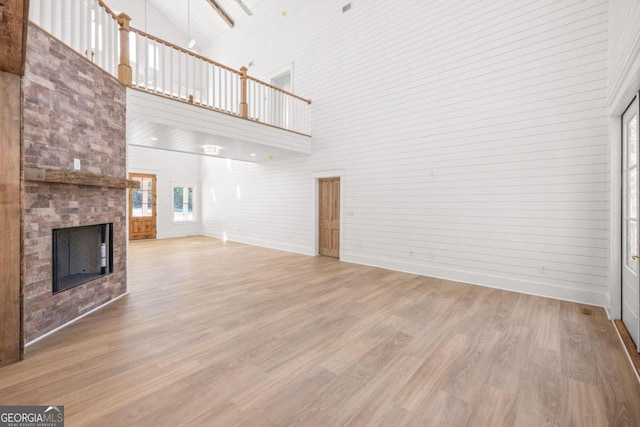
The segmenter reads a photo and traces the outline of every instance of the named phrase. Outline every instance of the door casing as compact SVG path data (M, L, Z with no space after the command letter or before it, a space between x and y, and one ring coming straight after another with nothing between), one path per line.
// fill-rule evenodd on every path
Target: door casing
M330 178L319 178L319 222L318 226L319 232L319 249L320 255L339 258L340 244L340 231L339 227L341 222L340 211L340 177L334 177ZM325 209L331 213L329 218L324 218L324 222L325 226L323 228L323 217L322 213ZM323 239L322 230L329 230L329 235L328 242ZM334 234L336 229L337 224L338 240L334 239ZM337 201L337 209L334 208ZM325 244L323 248L323 240ZM338 247L335 247L336 243Z
M633 298L631 298L632 309L636 310L636 319L627 317L625 322L624 318L624 305L625 299L630 297L624 293L625 283L631 283L637 291L640 284L640 275L628 268L627 264L629 256L640 254L640 240L636 237L635 248L632 249L626 248L627 242L626 222L624 218L627 216L626 197L627 185L625 179L627 166L624 160L627 155L625 147L628 145L628 141L625 142L626 125L624 117L628 113L635 117L636 127L640 118L640 91L633 98L630 104L621 115L620 126L621 158L621 162L620 167L622 176L621 180L622 184L620 211L621 235L621 249L620 266L621 272L620 291L620 305L621 309L620 318L634 341L637 351L640 352L640 340L637 333L640 329L640 319L638 319L638 307L640 307L640 294L635 295L638 300L633 304ZM635 156L636 168L637 172L640 168L640 159L637 152Z
M129 175L129 179L140 178L152 179L152 215L149 217L133 217L133 202L132 197L133 193L133 189L129 189L128 200L128 224L129 240L150 239L155 239L157 235L157 180L156 175L152 174L130 172ZM141 222L146 222L151 221L151 229L146 233L134 233L135 224Z
M314 254L319 256L319 185L320 179L327 178L340 178L340 234L340 253L338 259L342 259L344 251L344 244L345 236L344 229L345 217L344 213L345 183L345 175L343 169L331 169L333 170L317 171L312 172L312 189L313 201L311 204L313 211L312 217L313 219L314 239Z

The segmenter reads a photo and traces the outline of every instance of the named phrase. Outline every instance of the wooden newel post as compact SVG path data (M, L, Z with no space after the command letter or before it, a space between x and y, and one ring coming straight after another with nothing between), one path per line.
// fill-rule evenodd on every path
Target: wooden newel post
M241 75L240 80L241 78L241 93L240 112L242 118L248 118L248 114L247 91L247 86L248 82L247 73L248 69L244 66L240 68Z
M132 86L132 70L130 65L129 42L130 17L123 13L122 13L117 16L117 21L119 25L120 41L120 58L118 68L118 80L122 83L128 86Z

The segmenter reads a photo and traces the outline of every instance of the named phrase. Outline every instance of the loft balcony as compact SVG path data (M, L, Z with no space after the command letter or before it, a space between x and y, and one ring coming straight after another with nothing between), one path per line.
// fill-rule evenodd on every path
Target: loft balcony
M304 98L250 76L246 67L237 70L132 27L128 16L124 13L117 15L101 0L31 0L29 14L31 21L63 42L127 86L127 143L134 145L256 162L311 154L310 100Z

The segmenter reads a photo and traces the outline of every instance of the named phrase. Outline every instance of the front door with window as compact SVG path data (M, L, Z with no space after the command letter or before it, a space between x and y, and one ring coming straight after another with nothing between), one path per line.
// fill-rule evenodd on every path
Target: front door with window
M622 167L623 175L623 199L622 214L623 236L622 289L622 320L636 346L640 351L640 323L639 319L640 301L640 287L639 268L640 248L638 228L639 208L639 144L638 135L640 113L638 95L622 116L623 163Z
M139 189L131 189L129 195L129 236L130 240L145 239L151 239L156 238L156 175L132 173L129 176L131 180L139 181L140 185Z

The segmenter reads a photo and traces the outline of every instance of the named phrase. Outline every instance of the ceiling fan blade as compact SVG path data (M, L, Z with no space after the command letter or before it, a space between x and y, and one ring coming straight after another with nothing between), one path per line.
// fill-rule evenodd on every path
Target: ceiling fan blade
M238 4L244 11L247 15L251 16L253 15L251 10L246 6L242 0L235 0Z

